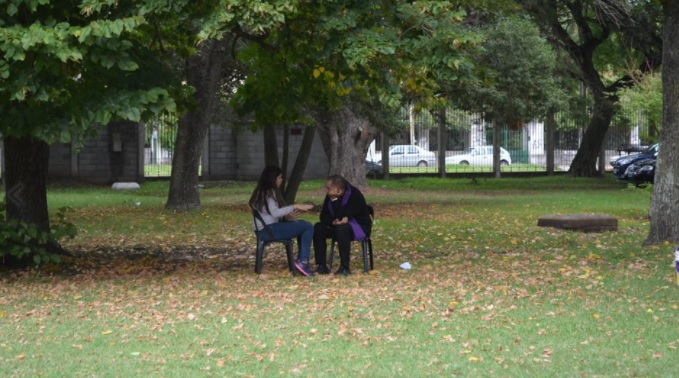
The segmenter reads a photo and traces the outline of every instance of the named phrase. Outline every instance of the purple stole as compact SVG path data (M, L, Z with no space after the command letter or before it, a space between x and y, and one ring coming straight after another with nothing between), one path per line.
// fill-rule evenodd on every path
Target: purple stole
M366 237L365 233L361 227L355 219L350 219L348 223L351 227L354 235L354 240L362 240ZM347 203L351 194L351 185L347 183L347 189L345 193L342 198L341 204L343 208ZM331 201L328 201L328 208L330 213L333 217L335 216Z

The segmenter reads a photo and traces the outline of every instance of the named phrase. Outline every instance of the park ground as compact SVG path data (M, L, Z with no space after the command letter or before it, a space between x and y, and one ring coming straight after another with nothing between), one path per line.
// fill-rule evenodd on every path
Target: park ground
M163 210L168 183L148 182L138 191L113 191L107 188L53 187L48 192L50 208L71 207L68 218L79 227L79 236L63 244L74 254L57 266L45 266L38 270L0 273L0 376L43 377L330 376L403 377L432 376L541 376L549 377L674 376L679 372L679 293L673 261L674 245L642 246L649 227L648 212L651 190L629 187L610 178L587 179L562 176L526 179L413 179L371 182L364 194L377 211L374 230L375 270L363 275L357 243L354 247L353 275L305 278L287 273L283 251L277 247L268 247L261 276L254 273L255 240L246 203L254 183L207 182L201 192L202 210L180 214ZM583 233L536 227L539 216L560 213L603 213L619 218L618 232ZM321 181L304 182L297 202L321 203L324 194ZM398 266L406 261L413 266L409 271ZM308 213L303 218L313 221L318 215Z

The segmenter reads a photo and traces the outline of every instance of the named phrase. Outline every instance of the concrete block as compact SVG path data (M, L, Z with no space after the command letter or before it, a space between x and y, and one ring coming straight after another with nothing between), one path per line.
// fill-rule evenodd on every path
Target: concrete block
M603 214L553 214L543 216L538 219L538 227L550 227L568 230L588 232L617 231L618 229L618 219L612 216Z
M138 183L134 182L117 182L112 185L112 189L120 190L139 189L140 189L140 187Z

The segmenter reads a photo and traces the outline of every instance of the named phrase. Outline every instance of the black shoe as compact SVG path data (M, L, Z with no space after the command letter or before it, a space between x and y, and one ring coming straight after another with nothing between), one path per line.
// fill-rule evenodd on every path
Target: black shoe
M351 274L350 269L346 267L341 266L335 273L335 275L341 275L346 276L350 274Z
M318 274L325 275L330 274L330 271L326 264L318 264L317 266L316 273Z

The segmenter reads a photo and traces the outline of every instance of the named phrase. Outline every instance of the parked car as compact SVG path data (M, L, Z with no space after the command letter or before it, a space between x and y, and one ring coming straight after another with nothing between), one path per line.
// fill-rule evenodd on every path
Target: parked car
M640 186L649 183L654 183L655 170L657 158L651 158L643 159L629 165L626 170L623 178L636 186Z
M421 148L421 147L413 145L394 145L389 147L389 165L393 167L399 166L400 167L411 167L418 166L416 167L436 166L436 158L434 153ZM377 164L382 164L381 159Z
M493 146L480 146L478 147L472 147L466 150L462 154L450 156L445 158L446 165L460 164L461 165L488 166L493 166ZM500 156L500 166L507 166L511 164L511 157L507 150L501 147Z
M382 165L374 161L370 160L366 160L365 163L365 167L366 175L379 175L383 174L383 169Z
M613 173L616 178L621 179L625 179L625 173L628 167L632 164L636 162L644 159L653 158L657 157L657 154L659 150L659 145L660 144L656 143L643 152L636 154L632 154L619 157L610 163L613 168Z

